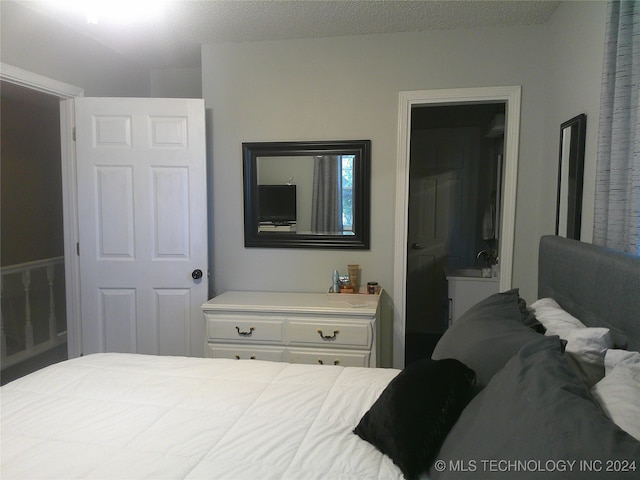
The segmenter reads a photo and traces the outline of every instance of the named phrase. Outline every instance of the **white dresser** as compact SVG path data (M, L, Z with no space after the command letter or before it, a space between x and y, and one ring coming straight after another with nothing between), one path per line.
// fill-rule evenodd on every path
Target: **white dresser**
M210 300L202 306L207 330L207 356L219 358L254 359L297 363L308 363L334 365L376 367L376 328L380 295L336 295L308 293L262 292L228 291Z

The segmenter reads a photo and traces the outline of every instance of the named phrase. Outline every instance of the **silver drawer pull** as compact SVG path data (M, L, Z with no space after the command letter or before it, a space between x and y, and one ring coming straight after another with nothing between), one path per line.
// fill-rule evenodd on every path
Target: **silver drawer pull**
M340 361L341 360L337 359L333 361L333 365L339 365L340 363ZM318 359L318 363L321 365L324 365L324 363L322 359Z
M240 331L239 327L237 326L235 327L238 333L238 335L245 337L250 337L255 329L254 327L250 327L249 331Z
M241 358L239 355L235 355L235 359L238 360L242 359ZM255 355L254 355L250 356L251 361L256 359Z
M318 333L322 339L323 340L328 341L335 340L339 331L340 330L335 330L333 331L333 335L324 335L322 330L317 330Z

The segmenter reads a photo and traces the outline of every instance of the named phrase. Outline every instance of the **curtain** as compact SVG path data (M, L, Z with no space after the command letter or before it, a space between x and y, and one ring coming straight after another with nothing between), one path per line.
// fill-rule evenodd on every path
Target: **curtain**
M314 171L312 201L312 209L311 228L313 233L335 234L342 232L341 168L341 161L340 156L314 156Z
M599 126L597 160L593 242L597 244L640 255L640 119L638 114L640 89L640 1L610 1L608 5L602 82L601 107Z

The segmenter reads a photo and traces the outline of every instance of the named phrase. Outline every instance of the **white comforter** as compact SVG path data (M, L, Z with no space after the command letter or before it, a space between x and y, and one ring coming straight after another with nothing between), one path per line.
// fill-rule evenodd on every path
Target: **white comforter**
M402 479L402 473L389 459L351 431L398 370L304 365L243 360L206 359L118 354L95 354L55 365L2 387L1 479L147 478L152 479L267 479L276 478L299 479Z

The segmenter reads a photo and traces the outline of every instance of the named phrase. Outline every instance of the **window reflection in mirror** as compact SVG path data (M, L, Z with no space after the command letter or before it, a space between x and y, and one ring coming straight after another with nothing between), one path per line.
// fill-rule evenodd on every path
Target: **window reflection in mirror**
M341 212L342 216L342 229L346 232L352 232L353 226L353 167L354 155L343 155L341 158L341 183L342 190L341 194L342 204Z

